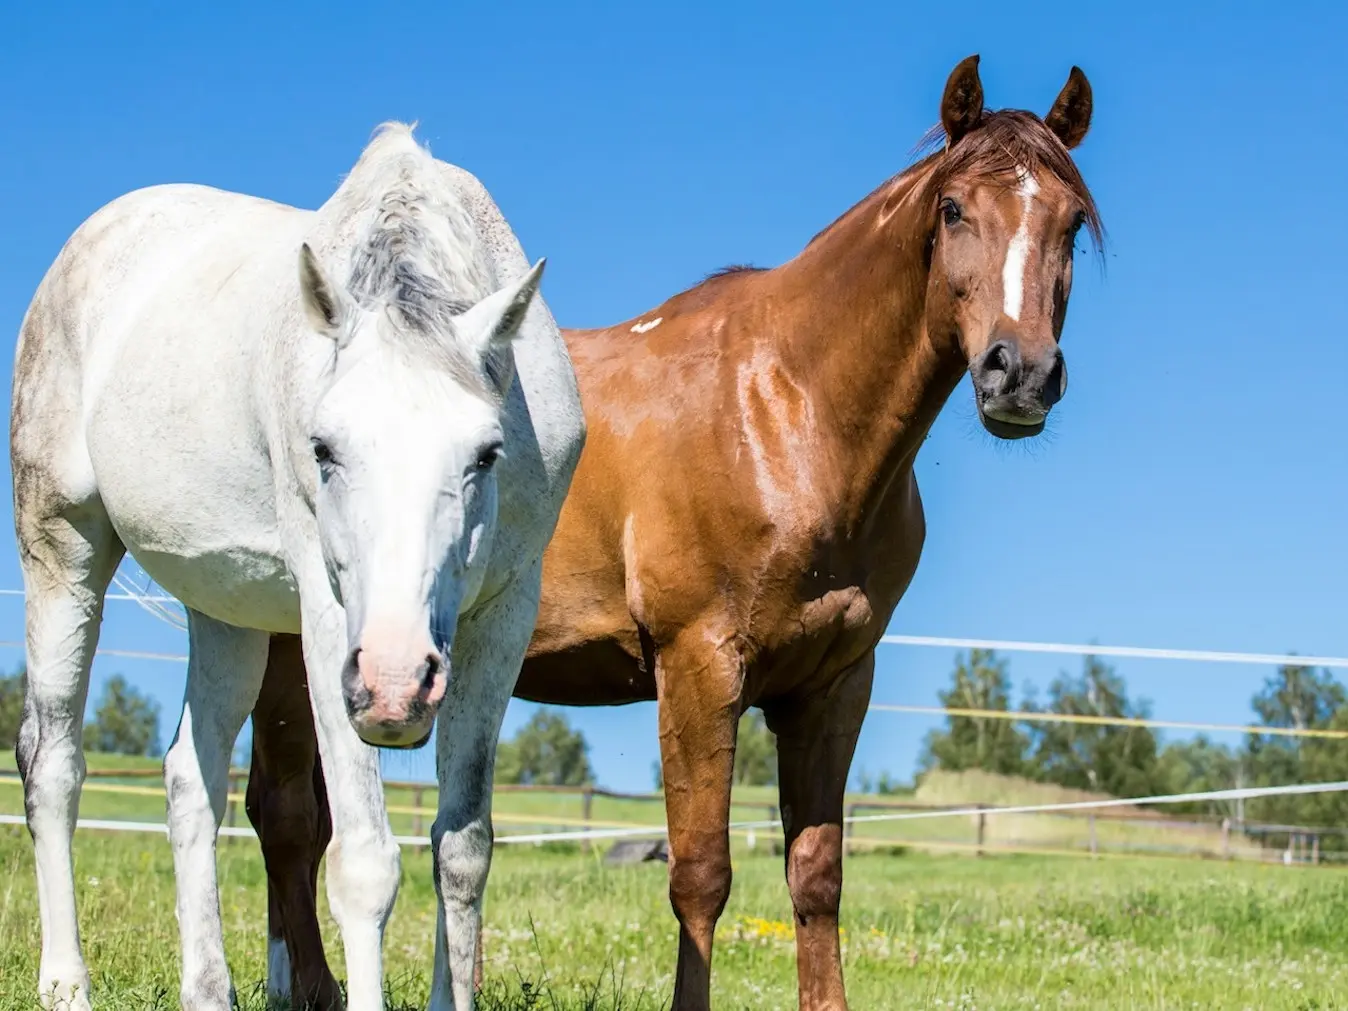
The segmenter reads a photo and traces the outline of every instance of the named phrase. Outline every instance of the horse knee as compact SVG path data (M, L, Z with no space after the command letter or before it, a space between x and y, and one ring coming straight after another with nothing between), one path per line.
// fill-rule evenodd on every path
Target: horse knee
M381 925L385 923L396 898L401 874L400 850L391 836L381 839L370 839L357 844L339 838L328 855L327 891L334 916L340 924L361 920L372 921Z
M36 706L30 703L24 706L16 738L15 751L16 764L24 787L25 810L30 823L39 812L59 810L72 813L85 777L86 765L83 752L77 740L71 736L43 732Z
M729 898L732 882L732 871L728 846L715 848L715 852L699 852L681 855L672 852L670 862L670 900L677 916L685 924L711 925L719 918Z
M490 822L478 821L454 831L444 830L438 819L432 830L433 877L441 901L448 905L467 906L475 905L481 897L485 888L491 861L493 838Z
M167 804L171 823L188 817L213 814L205 786L204 770L200 769L197 756L190 740L180 739L172 744L165 754L163 768Z
M814 916L827 915L836 916L840 908L843 876L842 865L842 827L835 825L809 826L792 842L787 861L787 881L797 918L803 922Z
M251 780L248 797L252 807L249 816L263 841L265 853L273 850L272 839L279 848L290 850L301 849L315 851L315 859L323 849L315 843L322 834L318 805L310 787L310 780L306 775L281 784L268 779L261 779L257 784L255 797Z

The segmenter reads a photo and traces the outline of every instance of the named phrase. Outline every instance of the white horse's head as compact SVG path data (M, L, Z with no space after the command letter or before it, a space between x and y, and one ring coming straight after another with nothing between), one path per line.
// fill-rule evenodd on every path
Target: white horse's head
M345 609L348 644L341 682L350 720L363 741L382 747L413 747L428 737L450 676L450 651L459 611L480 590L496 522L498 497L495 466L504 449L501 407L513 376L508 352L537 290L544 265L542 259L524 278L465 308L432 270L424 272L396 237L353 261L352 281L344 291L332 283L307 244L300 253L300 288L308 326L337 345L332 366L307 432L319 474L315 511L328 576Z

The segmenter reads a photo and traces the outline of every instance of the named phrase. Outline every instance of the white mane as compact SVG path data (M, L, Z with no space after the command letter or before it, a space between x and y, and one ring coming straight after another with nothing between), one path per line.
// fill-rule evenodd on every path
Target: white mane
M400 349L462 378L481 381L483 364L457 337L454 318L492 291L492 274L485 249L470 213L431 154L413 135L413 126L392 122L380 126L345 180L320 213L336 220L339 232L349 240L350 258L346 287L353 300L365 310L389 312L398 325L385 330ZM501 364L491 358L484 364L489 377L494 379Z

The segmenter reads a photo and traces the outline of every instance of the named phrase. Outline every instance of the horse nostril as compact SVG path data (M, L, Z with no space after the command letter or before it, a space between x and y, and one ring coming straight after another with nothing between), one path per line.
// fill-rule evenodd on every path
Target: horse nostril
M353 712L361 711L369 707L374 699L360 669L361 648L355 648L349 653L341 674L341 684L348 709Z
M1019 381L1019 356L1014 345L1006 340L1000 340L988 347L983 356L980 370L979 383L987 396L1001 396L1013 390Z
M1043 400L1046 408L1050 408L1062 399L1065 394L1067 386L1067 375L1064 357L1060 349L1055 354L1054 362L1045 381L1043 391Z
M433 688L435 679L442 669L442 662L438 654L430 653L422 664L423 674L420 682L423 689L429 692Z
M986 364L988 371L1009 372L1011 364L1007 347L1002 341L989 348Z

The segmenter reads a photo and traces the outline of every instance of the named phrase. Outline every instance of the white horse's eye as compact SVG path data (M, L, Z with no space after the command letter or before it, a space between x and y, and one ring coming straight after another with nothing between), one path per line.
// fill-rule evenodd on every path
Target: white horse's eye
M487 471L491 469L499 459L503 448L499 442L486 447L480 452L476 461L476 469L480 471Z
M320 466L326 466L332 463L333 459L332 453L328 445L320 440L312 440L312 446L314 457Z

